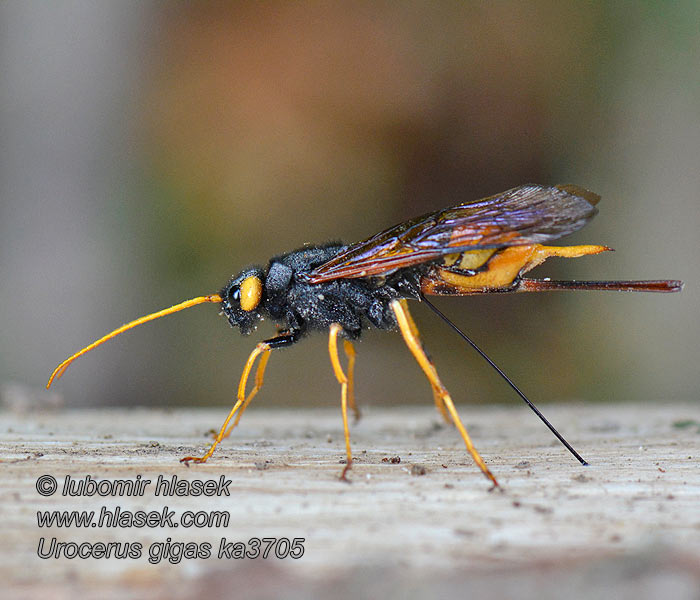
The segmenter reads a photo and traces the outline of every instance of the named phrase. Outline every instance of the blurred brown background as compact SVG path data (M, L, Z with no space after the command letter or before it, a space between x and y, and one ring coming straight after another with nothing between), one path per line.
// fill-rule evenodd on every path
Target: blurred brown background
M559 278L683 278L687 289L680 295L542 294L441 300L439 306L477 340L535 401L698 399L698 317L700 145L700 10L698 3L521 2L291 4L52 2L0 3L0 382L34 397L58 361L122 323L187 298L218 290L233 272L309 242L356 241L403 219L528 182L581 184L603 195L598 218L563 243L604 243L618 252L574 261L549 261L538 273ZM242 338L208 305L140 327L77 361L57 387L70 405L230 405L244 360L256 341L273 333L268 322L252 338ZM432 402L430 390L398 335L369 332L358 348L358 398L361 404ZM314 336L291 350L273 355L260 404L335 405L340 396L326 356L326 336ZM428 311L417 305L413 310L442 376L458 402L520 402L485 364Z

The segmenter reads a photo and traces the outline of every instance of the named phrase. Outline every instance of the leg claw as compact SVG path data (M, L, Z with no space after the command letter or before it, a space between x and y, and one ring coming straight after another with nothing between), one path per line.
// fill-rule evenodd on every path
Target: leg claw
M346 475L351 468L352 464L346 464L339 478L339 480L344 482L347 483L352 483L352 481L346 477Z
M181 459L180 458L180 462L184 463L188 466L189 466L189 462L192 462L200 464L206 462L206 461L208 457L198 457L188 456Z

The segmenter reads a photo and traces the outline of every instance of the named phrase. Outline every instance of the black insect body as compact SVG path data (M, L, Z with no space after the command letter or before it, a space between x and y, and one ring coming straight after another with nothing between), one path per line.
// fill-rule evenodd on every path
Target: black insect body
M680 291L683 282L666 280L646 281L556 281L524 278L525 273L552 256L573 258L611 250L601 245L547 246L542 244L581 229L597 212L598 196L578 186L563 185L550 187L530 184L481 200L468 202L396 225L352 246L336 243L307 247L272 258L266 267L249 267L229 281L220 293L195 298L125 324L62 362L51 375L47 387L65 371L72 361L123 331L157 318L205 302L219 303L230 324L245 334L251 333L262 318L270 319L278 325L278 336L258 343L245 364L238 388L237 400L207 453L200 457L184 457L182 461L206 462L217 446L235 428L250 402L260 389L271 350L291 346L312 330L328 330L330 362L341 387L341 403L347 459L340 479L344 479L352 463L347 413L349 408L357 413L353 390L354 348L352 343L368 325L385 330L397 328L431 385L436 406L446 421L457 428L469 453L487 478L497 487L498 483L474 447L450 397L422 346L417 328L408 309L408 300L422 301L444 319L496 369L582 464L587 464L500 369L425 297L432 295L463 296L488 293L534 292L557 290L606 290L671 292ZM338 353L338 336L342 336L348 366L343 370ZM246 394L247 381L257 360L254 388Z
M311 330L327 330L334 322L341 325L344 336L350 339L357 339L369 324L380 329L394 329L398 325L389 305L390 301L399 298L420 299L420 273L426 269L418 267L403 269L396 273L381 277L336 279L315 284L309 283L301 276L330 260L349 247L344 245L330 244L321 246L309 246L271 259L266 269L259 267L247 268L229 282L220 292L223 310L232 326L239 327L242 333L249 334L262 318L272 319L290 336L289 343L294 343ZM247 311L241 308L241 285L252 277L260 281L260 300L255 309Z

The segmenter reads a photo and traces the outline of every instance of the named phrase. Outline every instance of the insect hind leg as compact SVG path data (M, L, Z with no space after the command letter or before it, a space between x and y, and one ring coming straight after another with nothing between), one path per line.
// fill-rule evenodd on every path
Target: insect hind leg
M494 487L500 487L497 481L474 446L457 412L453 402L448 392L442 383L433 364L426 354L422 346L416 325L409 312L406 299L391 301L391 307L395 315L405 343L424 372L434 390L448 411L464 442L467 450L486 477L492 482Z
M441 390L431 383L434 399L435 405L438 411L446 424L451 425L453 424L452 418L451 418L443 400L441 394Z

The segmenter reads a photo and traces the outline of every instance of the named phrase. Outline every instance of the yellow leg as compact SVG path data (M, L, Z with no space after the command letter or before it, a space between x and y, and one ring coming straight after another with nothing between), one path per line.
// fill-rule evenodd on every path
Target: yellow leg
M348 405L348 385L349 381L342 368L338 353L337 340L338 334L342 331L342 327L336 323L330 326L328 344L331 363L336 377L341 386L341 407L343 422L347 459L346 464L340 476L341 480L347 481L346 475L352 464L352 458L349 433L347 409Z
M437 373L435 373L436 377L436 382L434 381L428 376L432 388L435 404L437 409L448 424L452 424L453 422L447 411L443 397L444 388L437 377ZM403 309L406 323L411 337L417 340L422 350L422 345L420 345L420 335L416 325L404 301L401 305ZM429 360L426 355L426 360ZM435 371L434 366L432 371Z
M181 459L181 462L189 463L191 461L198 463L203 463L210 458L217 446L227 434L227 428L230 421L236 414L239 409L246 406L257 392L262 384L262 375L264 372L265 365L269 357L270 347L266 342L260 342L251 353L244 368L239 384L237 392L237 400L223 424L217 436L208 451L203 456L199 457L188 456ZM258 378L256 373L256 385L250 395L246 400L245 393L248 378L256 359L262 353L261 365L258 369L258 374L260 374L260 380L258 386ZM262 367L262 374L259 373Z
M227 438L231 433L235 429L249 404L261 388L263 384L265 371L270 355L270 349L268 349L261 355L256 372L254 386L242 405L236 417L234 422L223 435L222 439Z
M452 425L453 422L445 406L445 404L441 396L441 390L432 385L434 400L435 404L438 411L441 415L443 419L448 425Z
M431 385L448 410L453 422L459 431L468 451L485 476L493 483L494 487L498 487L498 483L475 448L457 412L452 399L440 380L434 366L426 354L420 341L417 328L408 310L407 300L392 300L391 306L406 344L423 370Z
M428 376L432 389L436 407L447 424L454 424L452 419L447 411L443 397L444 388L437 377L437 373L435 371L435 381ZM400 306L403 310L407 326L411 337L418 341L422 352L422 346L420 343L420 335L416 325L406 305L405 300ZM429 361L426 355L425 359ZM406 339L405 334L403 339ZM435 370L433 365L432 369Z
M348 385L348 406L353 411L355 422L356 423L361 419L361 412L356 404L354 390L354 369L356 354L353 344L349 340L343 339L344 350L348 361L347 371Z

